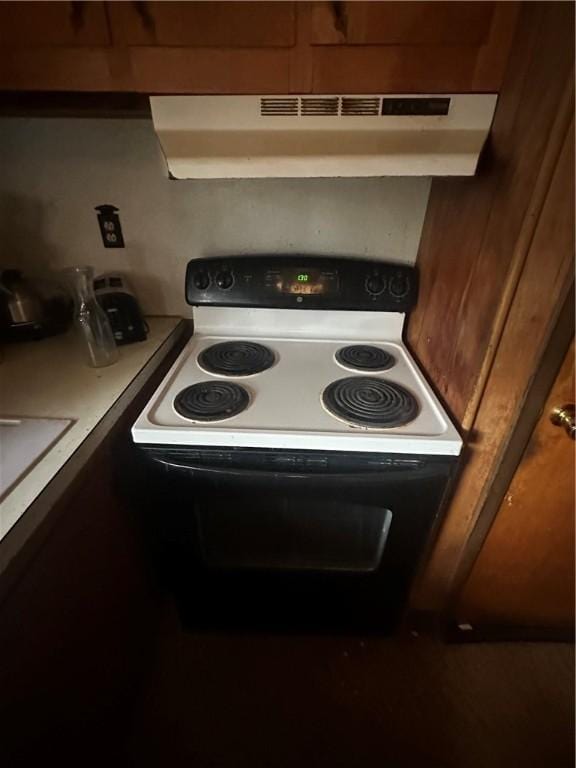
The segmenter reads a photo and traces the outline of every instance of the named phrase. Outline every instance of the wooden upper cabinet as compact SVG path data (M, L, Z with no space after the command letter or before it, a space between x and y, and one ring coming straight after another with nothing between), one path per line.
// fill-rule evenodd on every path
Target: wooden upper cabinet
M112 2L107 5L115 44L132 46L203 47L233 48L242 47L292 47L296 40L296 15L294 2Z
M520 4L513 2L317 2L310 5L310 40L312 51L312 91L317 92L476 92L493 92L499 90L507 63Z
M467 45L478 46L486 42L490 31L495 3L491 2L340 2L314 2L312 12L312 28L311 43L319 45L345 44L350 45L394 45L403 46L426 45L442 46L449 45Z
M62 46L107 46L111 43L104 2L0 2L0 48L26 48Z
M493 92L499 90L515 28L519 2L331 2L169 2L0 2L0 90L113 91L172 94L330 93Z
M127 51L134 91L148 93L247 94L252 93L279 93L301 89L296 46L296 2L121 2L107 4L115 49Z

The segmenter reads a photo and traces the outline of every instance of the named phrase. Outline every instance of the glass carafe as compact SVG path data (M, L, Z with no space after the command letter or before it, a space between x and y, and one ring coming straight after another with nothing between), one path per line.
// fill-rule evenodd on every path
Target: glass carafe
M90 366L101 367L110 365L118 360L118 352L109 320L105 312L98 303L93 289L93 278L94 272L91 267L83 266L70 268L64 271L73 294L75 305L74 320L84 350L86 361Z

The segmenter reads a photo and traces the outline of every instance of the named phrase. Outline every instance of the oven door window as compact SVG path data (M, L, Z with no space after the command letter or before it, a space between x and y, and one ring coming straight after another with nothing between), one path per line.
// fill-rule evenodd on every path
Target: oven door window
M392 520L392 512L387 509L342 502L338 503L333 499L323 502L317 498L308 502L300 496L275 498L273 503L257 502L235 504L233 497L229 497L227 505L212 505L206 497L198 500L195 506L200 553L205 565L212 568L230 569L305 570L361 572L373 572L379 567Z

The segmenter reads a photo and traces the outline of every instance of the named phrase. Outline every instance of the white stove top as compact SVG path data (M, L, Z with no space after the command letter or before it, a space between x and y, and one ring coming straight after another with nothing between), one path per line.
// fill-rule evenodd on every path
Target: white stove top
M195 333L134 425L132 435L136 443L198 446L247 447L441 455L459 455L462 444L460 437L400 339L404 315L388 313L251 309L226 309L210 307L195 309ZM354 426L329 413L322 403L322 392L333 381L346 377L367 375L400 385L414 395L419 405L419 413L410 423L393 429ZM249 396L249 406L237 415L220 421L196 422L181 416L174 407L174 399L186 386L219 379L243 385ZM268 369L252 376L224 376L204 371L196 361L201 351L219 342L243 339L258 342L273 350L276 362ZM351 370L336 362L335 353L351 343L379 346L395 358L395 365L383 372Z

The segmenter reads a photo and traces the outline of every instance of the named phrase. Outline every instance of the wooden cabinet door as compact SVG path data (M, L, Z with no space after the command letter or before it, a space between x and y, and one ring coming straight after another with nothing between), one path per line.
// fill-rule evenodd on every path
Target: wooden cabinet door
M352 93L389 92L442 92L499 91L515 30L519 3L467 2L409 2L319 2L311 4L309 30L313 62L313 91L319 93L345 92Z
M463 2L230 2L166 2L0 2L0 90L95 91L123 91L160 94L389 93L494 92L499 90L516 24L519 3Z
M491 2L320 2L314 4L312 15L312 43L319 45L345 44L350 45L437 45L478 46L486 42L490 31L495 3Z
M0 2L0 47L15 47L24 48L31 47L74 46L109 46L110 36L103 2Z
M574 496L575 468L574 442L562 427L551 423L551 414L556 407L574 403L574 347L572 343L523 456L459 599L456 615L459 624L469 624L473 628L513 627L549 630L571 630L574 623Z
M295 8L293 2L114 2L107 4L115 42L131 46L145 46L150 45L165 46L234 48L239 47L289 47L295 44Z
M301 69L296 48L296 3L288 2L122 2L107 4L115 45L127 51L134 91L148 93L236 94L259 93L281 93L299 90Z
M0 90L84 91L211 94L278 93L306 90L306 60L296 48L296 3L290 2L94 2L0 3Z

